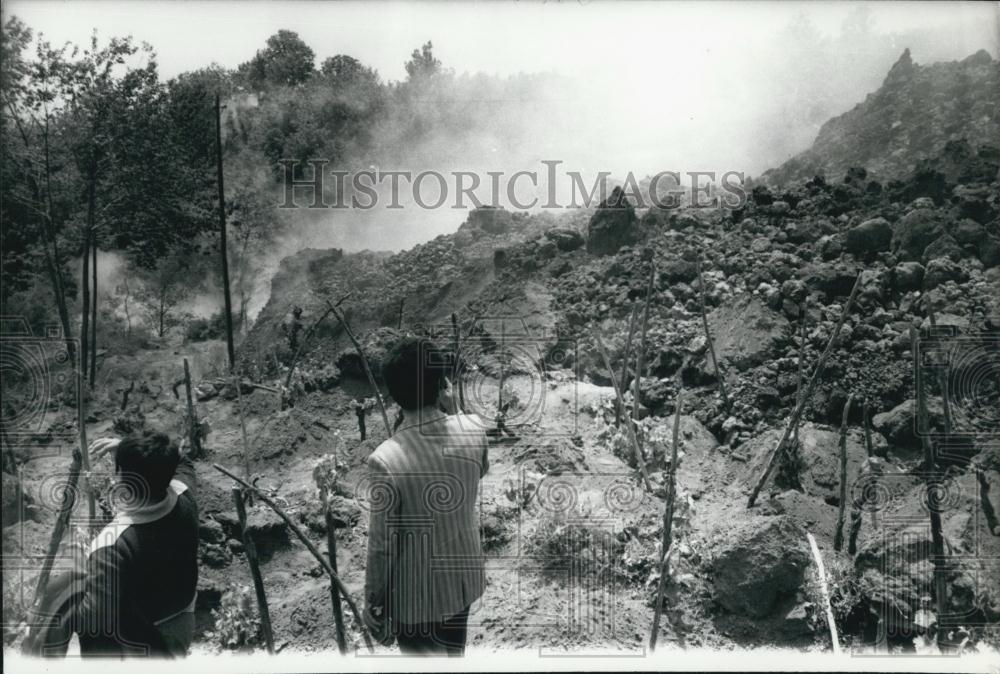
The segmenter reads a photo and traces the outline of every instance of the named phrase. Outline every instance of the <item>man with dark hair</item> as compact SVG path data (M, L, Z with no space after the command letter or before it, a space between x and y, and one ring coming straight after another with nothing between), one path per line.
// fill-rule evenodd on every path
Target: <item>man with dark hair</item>
M123 657L129 655L171 657L185 655L193 634L197 578L198 516L194 490L196 482L193 464L166 434L148 431L116 439L97 440L90 448L95 458L107 451L114 451L117 480L118 509L114 520L92 541L87 560L85 590L77 612L81 654Z
M450 357L427 339L404 338L391 349L382 367L382 375L393 400L404 410L405 418L398 431L367 458L371 476L369 491L370 518L365 590L366 606L364 619L371 632L385 645L395 637L403 654L459 656L464 652L470 605L483 594L485 579L477 507L479 484L488 467L487 440L480 420L457 411L453 393L447 374L452 366Z

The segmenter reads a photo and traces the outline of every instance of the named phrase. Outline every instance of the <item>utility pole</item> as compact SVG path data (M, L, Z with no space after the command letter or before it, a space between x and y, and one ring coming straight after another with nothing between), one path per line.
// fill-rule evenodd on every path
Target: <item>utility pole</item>
M233 371L235 364L235 352L234 347L230 290L228 267L226 222L224 191L221 132L221 110L219 93L215 98L217 173L219 210L220 242L223 284L225 307L225 316L229 370Z

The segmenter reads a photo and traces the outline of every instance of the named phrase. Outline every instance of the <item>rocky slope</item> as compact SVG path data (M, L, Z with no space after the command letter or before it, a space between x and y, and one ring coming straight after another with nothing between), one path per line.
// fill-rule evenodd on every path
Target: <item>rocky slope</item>
M973 144L994 143L1000 136L1000 65L983 49L961 61L921 65L914 63L907 48L891 69L881 87L852 109L824 124L811 148L762 176L767 181L776 185L806 179L818 174L830 177L843 175L849 167L864 167L882 181L903 177L916 169L921 160L939 156L949 141L964 139Z

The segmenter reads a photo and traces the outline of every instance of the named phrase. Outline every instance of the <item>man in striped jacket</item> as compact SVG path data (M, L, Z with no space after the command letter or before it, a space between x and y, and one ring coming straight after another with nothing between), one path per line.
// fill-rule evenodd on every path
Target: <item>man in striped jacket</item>
M478 503L479 481L488 468L487 440L480 419L455 412L453 393L446 376L449 359L428 339L404 338L389 353L381 371L392 399L404 410L405 418L398 431L375 450L367 460L370 472L369 497L370 513L366 586L365 622L376 637L388 644L394 636L404 654L457 656L464 652L470 605L483 594L485 583L484 564L480 542Z

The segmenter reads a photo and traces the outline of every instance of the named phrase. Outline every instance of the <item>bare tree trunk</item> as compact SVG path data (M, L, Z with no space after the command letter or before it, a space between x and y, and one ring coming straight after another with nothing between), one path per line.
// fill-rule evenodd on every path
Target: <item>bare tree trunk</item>
M51 251L46 246L46 257L52 279L56 301L66 343L71 367L75 369L77 365L76 348L72 340L72 334L68 308L60 267L60 257L55 233L52 228L52 215L53 211L51 189L51 165L48 132L48 112L46 108L43 129L46 194L44 228Z
M96 375L97 333L98 281L97 268L97 243L96 230L92 235L91 247L92 261L91 268L93 288L92 293L91 320L91 334L90 369L89 373L91 390L95 387Z
M89 325L90 313L90 257L91 233L89 226L83 237L83 247L81 273L81 321L80 340L81 350L80 367L85 379L87 373L89 350L88 340L90 333ZM88 222L92 216L92 206L88 206Z
M226 222L221 135L221 110L219 94L215 96L217 178L220 237L221 263L221 269L223 280L225 318L229 369L232 371L235 366L235 355L228 262Z

